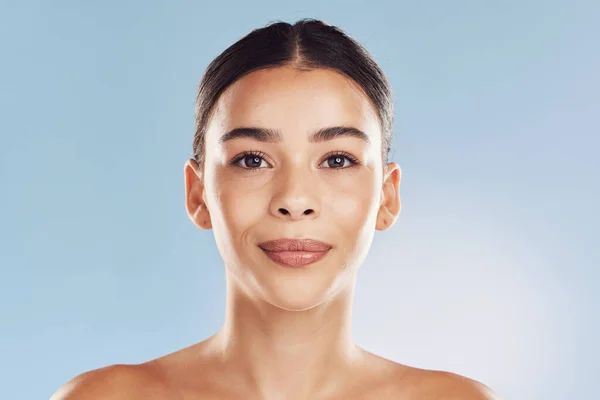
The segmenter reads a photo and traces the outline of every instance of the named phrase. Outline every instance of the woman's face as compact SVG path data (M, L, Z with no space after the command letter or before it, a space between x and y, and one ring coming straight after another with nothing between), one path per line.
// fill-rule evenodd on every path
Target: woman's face
M265 300L278 307L289 310L303 310L321 304L353 280L355 272L366 256L376 229L385 229L393 223L400 210L398 189L400 177L398 166L394 162L382 169L381 128L377 115L368 98L354 82L334 71L322 69L302 72L287 66L253 72L238 80L221 95L206 131L205 168L203 174L191 161L186 167L186 183L189 215L200 227L213 229L216 242L226 267L236 283L247 295ZM292 268L283 266L270 259L258 244L281 238L317 240L331 245L331 249L317 262L301 267ZM273 135L258 135L256 131L240 135L225 135L236 128L257 128L270 131ZM313 136L314 132L333 127L347 127L355 130L338 130L336 135Z

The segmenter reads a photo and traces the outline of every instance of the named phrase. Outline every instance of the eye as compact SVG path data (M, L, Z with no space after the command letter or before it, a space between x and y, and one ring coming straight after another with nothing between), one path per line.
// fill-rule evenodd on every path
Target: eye
M342 152L337 152L327 156L327 157L324 161L320 166L322 168L339 169L343 169L348 168L359 165L360 163L357 159L349 154Z
M270 166L266 160L264 153L257 151L247 151L234 158L231 162L232 165L245 169L254 169L269 168ZM334 169L345 169L360 165L360 161L348 153L342 152L335 152L328 155L324 160L319 167L321 168Z
M245 152L235 158L231 162L231 164L245 169L256 169L268 167L268 163L264 159L264 154L261 152L251 151L253 152Z

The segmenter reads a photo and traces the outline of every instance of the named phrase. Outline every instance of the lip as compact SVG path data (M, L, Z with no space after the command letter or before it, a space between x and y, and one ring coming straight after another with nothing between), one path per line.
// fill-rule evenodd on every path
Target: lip
M259 246L271 260L285 267L299 267L314 263L322 259L331 250L332 246L323 242L311 239L279 239L260 243Z

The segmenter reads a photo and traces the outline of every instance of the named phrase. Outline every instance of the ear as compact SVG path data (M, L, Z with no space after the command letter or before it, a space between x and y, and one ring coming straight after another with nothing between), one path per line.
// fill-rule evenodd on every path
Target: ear
M382 231L388 229L393 226L399 215L401 210L400 188L401 178L401 169L397 163L391 162L386 167L384 174L381 196L381 200L376 222L376 229Z
M193 159L189 159L185 164L184 169L186 207L187 213L189 217L195 225L202 229L211 229L212 227L209 210L208 209L205 196L205 190L203 173L200 170L198 163Z

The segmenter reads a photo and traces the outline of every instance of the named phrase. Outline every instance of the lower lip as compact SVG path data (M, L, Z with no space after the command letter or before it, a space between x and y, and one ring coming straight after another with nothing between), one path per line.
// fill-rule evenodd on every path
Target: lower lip
M270 259L279 264L286 267L296 268L311 264L316 262L323 258L329 251L314 252L302 251L269 251L262 249L264 252Z

